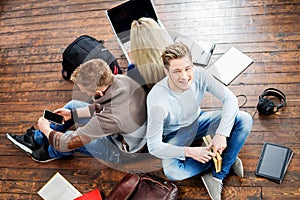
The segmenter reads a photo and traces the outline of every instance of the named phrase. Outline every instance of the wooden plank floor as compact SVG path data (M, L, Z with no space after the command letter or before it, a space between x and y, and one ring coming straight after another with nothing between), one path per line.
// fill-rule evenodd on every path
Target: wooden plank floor
M253 0L245 1L223 0L174 0L170 1L154 0L155 7L161 20L168 30L175 31L196 40L214 41L217 45L211 60L212 62L227 50L230 46L234 46L254 59L254 63L229 86L236 95L243 94L249 99L242 109L254 116L253 129L240 154L245 170L245 178L241 179L231 174L225 181L222 195L226 200L239 199L300 199L300 132L300 58L300 0ZM0 5L0 112L0 199L41 199L36 193L57 170L70 181L82 194L98 187L105 197L125 174L125 172L110 168L93 158L77 154L72 159L55 161L45 164L36 163L23 153L15 148L6 138L6 132L21 134L32 125L36 125L37 120L41 115L44 108L53 109L62 106L72 98L72 84L63 80L60 74L61 66L61 55L64 49L69 43L82 34L87 34L106 41L106 45L118 59L120 65L125 68L127 63L116 41L104 11L121 1L97 0L7 0L1 0ZM283 183L277 184L265 179L256 177L254 171L264 142L272 142L287 146L293 149L295 153ZM266 117L254 113L259 94L268 87L274 87L283 91L287 97L287 107L274 115ZM199 176L177 182L180 199L210 199ZM204 105L207 108L216 106L210 98ZM163 177L161 169L150 173Z

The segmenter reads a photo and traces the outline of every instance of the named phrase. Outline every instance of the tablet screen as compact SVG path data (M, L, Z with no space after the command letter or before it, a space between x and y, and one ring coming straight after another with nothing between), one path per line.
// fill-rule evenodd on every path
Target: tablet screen
M279 179L281 177L284 167L286 160L288 149L283 147L278 146L269 144L266 144L263 154L263 156L261 160L260 165L257 172L260 174L264 174L265 175L274 177Z

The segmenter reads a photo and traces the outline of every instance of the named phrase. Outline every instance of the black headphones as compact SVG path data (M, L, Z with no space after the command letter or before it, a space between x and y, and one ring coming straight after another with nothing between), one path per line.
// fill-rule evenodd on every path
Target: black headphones
M258 112L265 115L268 115L276 113L278 110L286 105L286 96L280 90L273 88L267 88L259 97L259 99L257 107ZM280 104L276 105L275 104L273 101L266 97L267 96L273 96L279 99L280 100Z

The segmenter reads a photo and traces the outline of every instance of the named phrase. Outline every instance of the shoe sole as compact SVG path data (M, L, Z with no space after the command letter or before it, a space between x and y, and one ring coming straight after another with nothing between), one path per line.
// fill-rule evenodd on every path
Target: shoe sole
M33 160L40 163L47 163L51 161L59 159L60 158L52 158L44 161L38 160L31 156L32 160Z
M12 142L14 145L14 146L23 151L30 156L31 155L33 151L31 149L24 145L19 142L12 137L10 133L7 133L6 135L8 140Z

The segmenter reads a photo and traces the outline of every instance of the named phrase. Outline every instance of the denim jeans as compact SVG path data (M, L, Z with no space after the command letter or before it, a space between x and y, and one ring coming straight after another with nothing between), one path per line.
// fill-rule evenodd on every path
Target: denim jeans
M71 155L77 152L93 156L102 160L116 163L120 163L120 151L118 147L113 143L110 136L104 136L106 137L101 137L83 146L67 152L63 152L56 150L53 146L49 145L48 149L48 153L51 158L60 158ZM50 124L50 127L54 130L65 133L65 134L69 134L73 131L67 131L70 127L74 125L71 121L68 121L61 125L53 123ZM89 105L88 103L76 100L72 100L65 105L64 108L68 109L85 107ZM41 145L49 140L47 138L40 130L35 130L34 138L37 143ZM89 118L82 118L75 122L81 124L86 124L89 120Z
M186 179L206 171L211 170L214 177L222 180L226 177L235 161L237 156L245 142L247 137L251 130L253 121L251 116L247 113L242 111L239 111L236 117L234 125L230 135L227 139L227 147L222 153L222 169L220 173L216 173L213 161L211 160L204 164L197 161L191 158L186 158L185 160L173 159L166 159L162 160L163 169L166 176L171 180L181 180ZM164 142L180 146L188 146L194 141L198 140L204 136L209 134L213 136L219 124L221 117L221 111L212 111L208 112L202 112L196 121L189 126L167 135L166 137L163 137Z

